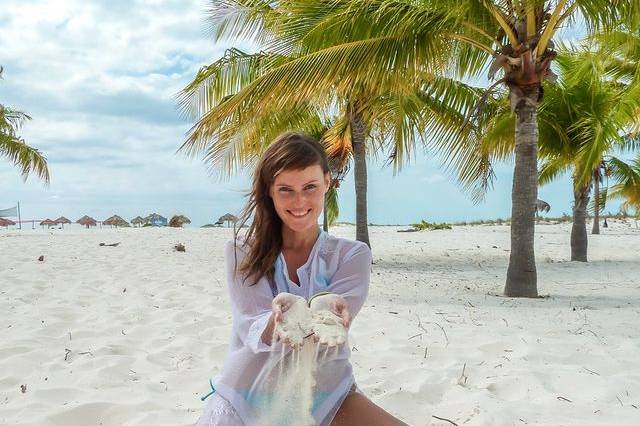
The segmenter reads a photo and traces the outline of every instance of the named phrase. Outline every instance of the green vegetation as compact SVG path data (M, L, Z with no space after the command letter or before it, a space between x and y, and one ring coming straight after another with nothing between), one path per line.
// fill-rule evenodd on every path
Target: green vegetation
M17 167L21 169L22 176L26 180L30 173L34 173L47 184L51 181L46 159L40 151L26 144L24 140L17 135L17 132L24 122L31 119L27 114L10 108L0 104L0 156L5 157ZM3 68L0 66L0 79L2 79Z
M420 230L448 230L453 229L451 225L447 223L431 223L424 220L420 220L422 222L415 224L410 225L415 229Z
M515 163L512 199L511 253L505 288L506 296L537 297L537 283L534 247L535 214L532 208L537 199L538 113L542 113L543 81L555 82L552 65L558 53L553 38L559 29L579 20L590 34L603 29L603 42L612 42L614 30L626 25L635 32L640 22L640 3L631 1L575 0L471 1L447 0L336 0L329 2L302 0L275 2L248 0L227 0L215 3L211 10L214 40L252 41L259 52L252 55L233 48L211 65L202 69L180 97L181 109L197 120L182 148L187 154L202 154L215 171L229 174L244 166L253 164L265 147L282 130L302 130L314 134L323 127L329 128L321 134L330 157L338 160L340 174L353 164L356 198L356 239L368 242L366 156L380 155L397 170L422 146L445 159L445 165L457 172L462 185L478 194L491 187L493 157L478 156L478 143L486 135L487 118L505 112L503 124L513 142L501 155L514 157ZM486 74L497 81L487 88L475 88L463 83Z

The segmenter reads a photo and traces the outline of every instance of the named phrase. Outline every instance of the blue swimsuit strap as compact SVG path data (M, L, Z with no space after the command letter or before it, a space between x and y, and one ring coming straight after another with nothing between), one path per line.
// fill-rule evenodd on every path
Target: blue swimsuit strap
M202 401L206 400L209 396L213 395L216 391L215 387L214 387L212 379L210 377L209 382L211 389L211 391L206 395L202 397L201 396L201 401Z

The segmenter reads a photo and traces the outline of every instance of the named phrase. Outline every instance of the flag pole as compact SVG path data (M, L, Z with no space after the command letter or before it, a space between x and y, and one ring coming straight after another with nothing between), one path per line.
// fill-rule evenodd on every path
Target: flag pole
M20 205L18 201L17 205L18 213L19 224L19 228L20 230L22 229L21 226L21 220Z

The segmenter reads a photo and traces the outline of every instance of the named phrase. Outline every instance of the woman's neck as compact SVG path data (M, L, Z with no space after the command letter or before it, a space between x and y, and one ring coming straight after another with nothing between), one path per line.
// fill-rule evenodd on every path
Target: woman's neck
M308 250L314 245L320 232L319 227L315 226L301 232L296 232L285 226L282 227L282 242L284 250Z

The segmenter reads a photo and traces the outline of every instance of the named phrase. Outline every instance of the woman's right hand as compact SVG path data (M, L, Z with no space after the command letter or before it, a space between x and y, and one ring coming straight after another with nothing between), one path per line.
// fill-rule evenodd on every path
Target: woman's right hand
M275 324L275 333L276 341L282 341L285 345L297 348L303 345L304 339L311 333L310 314L307 302L304 298L288 293L280 293L272 300L272 313Z
M288 311L295 303L299 303L301 302L306 304L305 298L288 293L282 292L275 296L272 302L272 310L274 317L275 323L280 323L283 321L284 313Z

